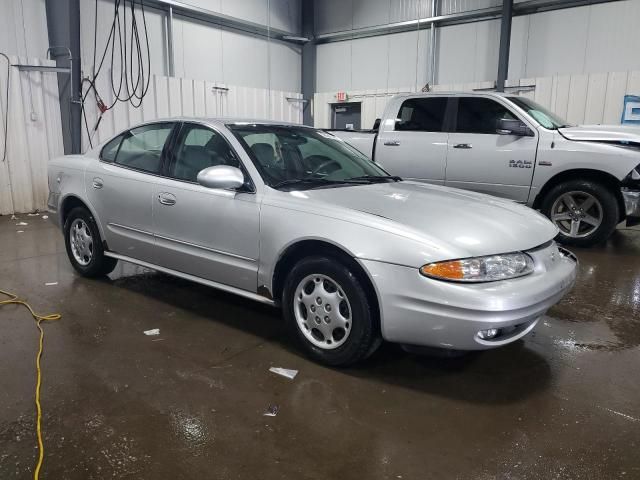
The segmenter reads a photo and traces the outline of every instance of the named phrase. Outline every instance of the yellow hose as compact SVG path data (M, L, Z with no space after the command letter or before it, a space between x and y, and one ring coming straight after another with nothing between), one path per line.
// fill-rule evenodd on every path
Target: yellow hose
M39 342L39 347L36 359L36 363L37 377L35 395L35 401L37 413L37 422L36 426L39 456L34 472L34 480L38 480L44 457L44 447L42 439L41 423L42 417L42 411L40 401L41 375L41 366L40 362L43 351L44 332L41 325L42 321L55 321L61 318L61 314L40 315L34 312L31 306L25 301L19 299L18 296L6 291L0 290L0 292L10 298L6 300L0 301L0 305L16 304L25 306L36 321L36 325L40 333Z

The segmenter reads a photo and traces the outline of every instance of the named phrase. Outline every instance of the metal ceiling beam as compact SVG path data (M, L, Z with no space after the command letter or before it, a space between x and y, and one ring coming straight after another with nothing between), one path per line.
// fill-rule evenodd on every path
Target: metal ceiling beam
M243 19L227 15L211 10L191 5L175 0L146 0L144 5L158 8L165 11L171 10L172 15L177 15L190 18L201 21L214 24L219 26L281 41L296 44L300 44L309 40L306 38L301 38L297 32L290 32L253 22Z
M316 35L315 39L318 44L384 35L395 33L413 31L424 28L429 28L431 24L436 23L438 27L498 18L502 15L502 7L498 6L424 18L350 30ZM515 3L513 9L513 15L516 16L534 13L616 1L621 0L529 0Z

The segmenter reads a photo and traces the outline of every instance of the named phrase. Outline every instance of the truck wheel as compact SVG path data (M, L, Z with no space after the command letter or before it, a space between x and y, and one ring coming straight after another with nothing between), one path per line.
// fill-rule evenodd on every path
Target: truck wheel
M562 243L580 247L586 247L605 242L614 230L619 222L619 205L613 192L605 186L595 181L583 179L577 179L561 183L552 188L543 199L541 211L557 226L560 231L556 239Z
M330 366L347 366L365 358L374 352L380 341L377 319L364 289L357 277L349 268L336 259L325 257L316 256L306 258L297 263L288 275L284 287L282 303L285 318L298 341L309 356L315 360Z
M86 208L76 207L68 215L64 225L65 244L68 257L72 265L77 272L86 277L96 277L105 275L112 272L117 263L117 259L105 256L98 227L92 215Z

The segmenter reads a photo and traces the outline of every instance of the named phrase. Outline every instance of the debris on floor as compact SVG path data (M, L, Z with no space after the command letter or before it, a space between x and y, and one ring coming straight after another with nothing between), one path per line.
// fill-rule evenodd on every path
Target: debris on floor
M40 214L36 212L37 213L28 213L27 216L39 216Z
M25 222L20 222L15 225L17 226L26 226L29 224Z
M24 231L22 230L18 230L17 233L24 233Z
M276 416L279 410L279 409L278 405L269 405L269 406L263 416L274 417Z
M51 286L58 285L58 282L49 282L45 283L45 286Z
M42 219L46 219L45 220L49 218L48 215L44 215L43 214Z
M160 331L157 327L156 329L152 329L144 331L143 333L148 336L160 335Z
M287 369L278 367L272 367L268 370L270 371L277 374L293 380L298 373L298 370Z

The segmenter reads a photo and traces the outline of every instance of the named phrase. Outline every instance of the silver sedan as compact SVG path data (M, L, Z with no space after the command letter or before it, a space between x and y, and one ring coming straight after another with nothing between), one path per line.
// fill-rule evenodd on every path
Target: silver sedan
M63 229L69 261L80 274L91 277L109 274L120 259L280 307L301 347L315 359L330 365L347 365L371 355L383 340L409 345L461 350L489 349L513 342L530 332L543 314L566 294L576 280L576 258L553 242L558 230L544 216L522 205L476 193L409 181L391 176L352 147L328 133L306 127L265 122L181 118L152 122L127 130L85 154L54 159L49 164L49 207L52 219Z

